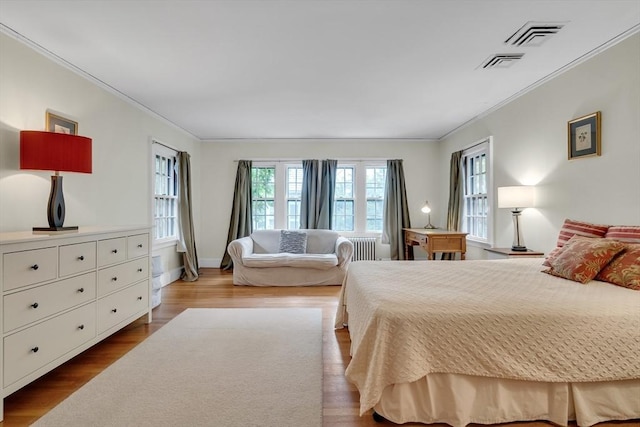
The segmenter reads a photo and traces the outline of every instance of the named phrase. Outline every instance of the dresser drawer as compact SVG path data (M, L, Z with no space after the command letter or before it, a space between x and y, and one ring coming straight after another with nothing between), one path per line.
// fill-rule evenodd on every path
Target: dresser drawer
M96 268L96 242L88 242L77 244L60 246L59 251L59 276L62 277L91 270Z
M96 296L96 273L92 272L83 275L45 285L4 296L3 301L4 331L6 332L39 320L64 310L93 300Z
M141 234L139 235L129 236L127 239L128 248L127 253L129 259L137 258L143 256L149 255L149 234Z
M122 288L143 279L148 278L148 258L141 259L132 261L115 266L103 269L98 272L98 296L102 296Z
M94 338L96 334L95 311L96 303L91 303L74 310L4 338L4 386L6 387L62 356L66 353Z
M120 237L122 238L107 239L98 241L98 267L101 267L123 261L126 259L126 237Z
M98 334L102 333L133 315L148 308L149 286L148 280L142 282L98 300L98 312L97 316L98 322Z
M3 254L3 286L5 291L54 279L57 277L58 252L56 247L44 248Z

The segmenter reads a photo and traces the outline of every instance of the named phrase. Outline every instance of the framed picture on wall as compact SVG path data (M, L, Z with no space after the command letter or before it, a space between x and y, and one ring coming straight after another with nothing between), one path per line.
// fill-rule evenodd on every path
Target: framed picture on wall
M70 120L58 115L54 114L50 112L46 112L46 129L48 132L63 133L77 135L78 129L78 123Z
M573 120L568 122L568 160L590 156L601 156L601 112L599 111Z

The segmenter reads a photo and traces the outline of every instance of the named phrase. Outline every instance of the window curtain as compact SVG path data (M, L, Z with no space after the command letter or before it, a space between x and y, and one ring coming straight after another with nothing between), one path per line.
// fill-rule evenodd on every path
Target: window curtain
M318 160L303 160L302 164L303 168L303 177L301 195L300 229L313 229L318 228L317 224L319 209L319 192L320 188L319 181L319 164Z
M233 263L227 249L230 242L236 239L251 235L252 229L252 195L251 178L252 162L248 160L239 160L238 165L235 186L232 210L227 241L223 258L220 267L225 270L233 269Z
M178 252L183 252L183 257L184 271L181 278L186 281L196 281L199 276L199 266L193 226L192 202L191 187L192 186L190 164L190 155L186 152L178 152L177 155L179 179L178 198L178 207L179 211L178 220L178 235L179 239L178 248Z
M386 243L390 244L390 254L392 260L404 260L404 243L403 228L411 228L410 222L402 160L387 160L387 172L385 186L385 195L383 208L384 216L383 222L382 243Z
M317 224L317 228L322 229L331 229L332 225L334 209L334 201L336 177L337 160L322 160L321 185L319 205L319 210Z
M460 216L461 208L460 204L461 200L461 191L462 187L461 182L461 161L463 153L463 150L452 153L450 161L450 181L449 196L447 216L447 230L452 231L458 231L460 224ZM454 259L455 254L451 253L443 253L440 259L447 260Z

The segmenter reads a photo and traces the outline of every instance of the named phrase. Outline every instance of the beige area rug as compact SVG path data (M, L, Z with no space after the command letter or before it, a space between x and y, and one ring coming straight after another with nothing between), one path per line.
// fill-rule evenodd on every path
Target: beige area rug
M320 308L230 308L226 309L187 309L85 385L34 424L38 426L275 426L309 427L322 425L322 313Z

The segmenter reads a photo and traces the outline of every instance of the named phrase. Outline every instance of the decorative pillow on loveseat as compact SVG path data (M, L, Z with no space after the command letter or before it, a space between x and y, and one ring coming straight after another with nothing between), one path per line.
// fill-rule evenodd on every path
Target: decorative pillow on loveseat
M584 284L595 278L602 268L608 264L613 258L616 255L624 249L625 245L622 243L611 239L582 237L578 235L574 235L566 243L562 249L555 258L548 260L551 268L543 271L552 275L579 282Z
M598 280L605 281L616 285L640 291L640 244L626 244L624 250L613 258L613 260L602 269L595 278Z
M279 241L279 252L284 253L302 254L306 253L307 235L305 232L288 230L281 230Z

